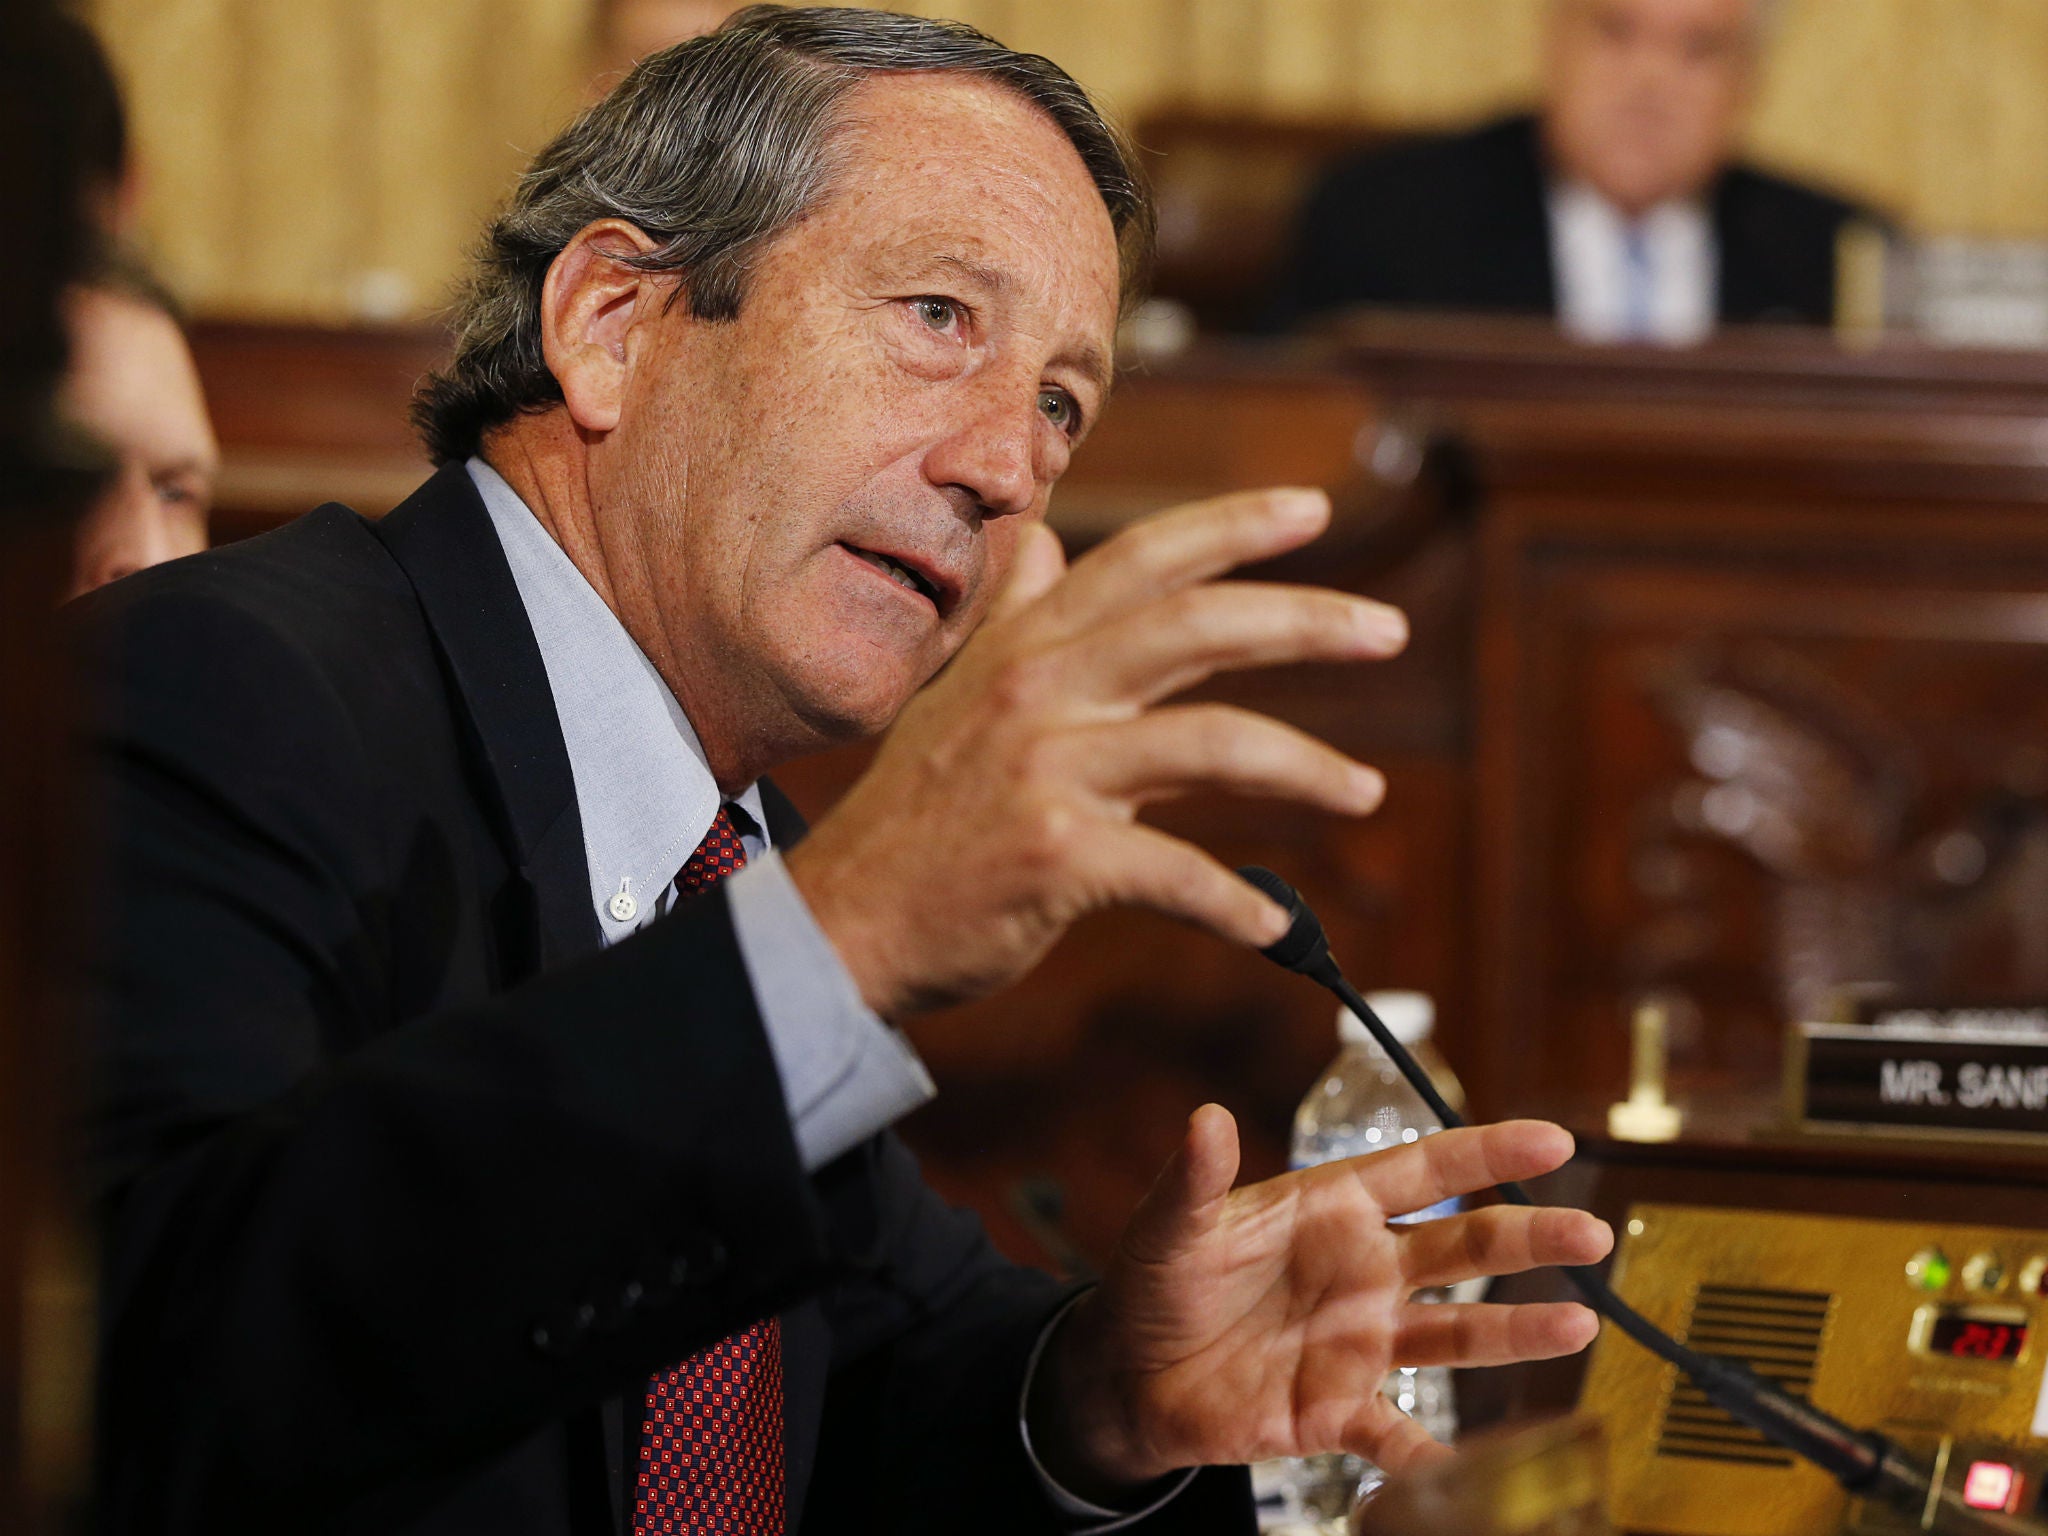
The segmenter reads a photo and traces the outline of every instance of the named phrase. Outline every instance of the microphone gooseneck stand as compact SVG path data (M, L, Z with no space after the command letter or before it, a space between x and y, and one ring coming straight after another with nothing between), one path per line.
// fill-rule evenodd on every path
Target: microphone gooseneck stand
M1700 1353L1675 1340L1614 1293L1602 1275L1588 1266L1559 1266L1564 1275L1591 1308L1639 1344L1685 1373L1711 1402L1736 1419L1829 1473L1852 1495L1881 1502L1917 1521L1923 1530L1967 1536L2042 1536L2048 1525L2032 1519L1970 1508L1962 1503L1959 1490L1945 1481L1937 1490L1934 1472L1875 1432L1856 1429L1783 1390L1733 1360ZM1332 956L1320 921L1289 883L1269 869L1248 865L1237 873L1288 912L1292 920L1285 936L1260 952L1275 963L1321 984L1354 1013L1446 1129L1467 1123L1444 1100L1428 1076L1346 978ZM1501 1199L1526 1207L1534 1202L1518 1181L1496 1186Z

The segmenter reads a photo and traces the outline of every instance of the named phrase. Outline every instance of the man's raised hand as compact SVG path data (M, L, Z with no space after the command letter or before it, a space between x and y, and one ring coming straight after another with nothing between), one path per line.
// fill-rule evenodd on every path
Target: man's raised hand
M1349 1450L1392 1472L1437 1449L1428 1435L1381 1394L1380 1383L1392 1367L1497 1365L1570 1353L1590 1343L1598 1325L1593 1313L1576 1303L1508 1305L1417 1304L1415 1291L1544 1265L1593 1263L1611 1249L1612 1231L1585 1211L1500 1205L1410 1226L1388 1226L1388 1219L1502 1182L1548 1173L1570 1158L1572 1138L1558 1126L1524 1121L1441 1132L1413 1144L1300 1171L1233 1191L1239 1148L1230 1114L1211 1104L1191 1117L1185 1140L1129 1223L1098 1289L1084 1297L1061 1323L1034 1383L1029 1418L1034 1447L1065 1486L1107 1497L1180 1468Z
M1217 580L1233 568L1283 554L1314 539L1328 523L1329 501L1320 491L1284 490L1228 496L1163 513L1121 532L1068 568L1049 530L1026 529L1006 588L952 665L904 710L867 773L789 856L790 874L872 1008L895 1016L980 995L1020 977L1080 915L1116 904L1146 905L1256 947L1285 931L1281 910L1204 852L1138 821L1149 802L1214 789L1303 803L1334 814L1364 815L1381 800L1380 774L1289 726L1235 706L1162 702L1219 672L1289 662L1378 660L1399 652L1408 631L1399 611L1360 597L1311 587Z

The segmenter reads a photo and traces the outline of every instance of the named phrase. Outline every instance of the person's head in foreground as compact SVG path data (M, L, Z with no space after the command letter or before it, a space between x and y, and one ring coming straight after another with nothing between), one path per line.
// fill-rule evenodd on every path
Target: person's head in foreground
M77 530L71 596L90 591L137 570L204 549L219 455L191 352L172 297L145 269L124 254L108 253L100 256L64 299L71 355L58 402L66 421L87 434L111 459L110 475Z
M133 228L140 196L139 174L130 143L126 110L113 65L93 28L67 9L54 11L49 35L52 87L70 106L87 222L107 241L127 239Z
M1586 183L1625 213L1635 217L1662 203L1699 197L1732 158L1758 70L1771 0L1552 0L1545 51L1544 135L1554 170L1561 177Z

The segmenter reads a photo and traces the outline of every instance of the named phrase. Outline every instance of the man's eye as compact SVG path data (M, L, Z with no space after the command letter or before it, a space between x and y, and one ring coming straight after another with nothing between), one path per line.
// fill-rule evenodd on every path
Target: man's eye
M1070 435L1077 431L1080 423L1080 409L1074 398L1063 389L1046 389L1039 393L1039 408L1058 429Z
M912 301L913 308L923 322L934 331L945 332L956 328L962 318L961 308L955 301L936 297L922 297Z

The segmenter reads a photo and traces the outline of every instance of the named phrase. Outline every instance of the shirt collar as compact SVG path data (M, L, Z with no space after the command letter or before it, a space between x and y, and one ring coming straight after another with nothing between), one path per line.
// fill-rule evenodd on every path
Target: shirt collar
M1632 230L1654 246L1689 238L1712 227L1707 208L1700 199L1676 198L1660 202L1633 219L1589 183L1577 178L1552 184L1549 201L1553 216L1583 223L1602 238L1619 242Z
M661 894L710 828L721 800L697 734L660 675L618 619L510 485L481 458L471 457L466 464L500 539L546 669L574 779L594 908L607 944L654 917ZM757 783L733 798L755 823L745 840L751 856L766 847L766 820Z

